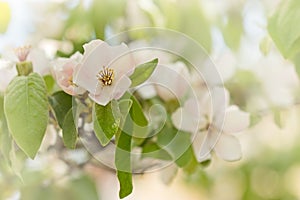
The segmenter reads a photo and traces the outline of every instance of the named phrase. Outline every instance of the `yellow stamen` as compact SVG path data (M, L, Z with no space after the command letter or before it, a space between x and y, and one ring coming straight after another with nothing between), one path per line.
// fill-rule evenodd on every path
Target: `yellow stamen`
M103 66L103 70L100 70L98 74L97 75L98 80L105 86L109 86L113 83L114 77L114 70L110 68L106 67Z

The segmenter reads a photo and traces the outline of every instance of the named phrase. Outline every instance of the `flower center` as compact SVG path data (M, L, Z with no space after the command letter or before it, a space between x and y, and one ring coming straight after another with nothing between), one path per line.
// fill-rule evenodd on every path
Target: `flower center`
M114 77L114 70L110 68L106 67L103 66L103 70L100 70L98 74L97 75L98 80L105 86L110 86L112 84Z
M73 76L72 76L70 77L69 77L68 81L69 85L73 86L74 87L78 87L73 81Z

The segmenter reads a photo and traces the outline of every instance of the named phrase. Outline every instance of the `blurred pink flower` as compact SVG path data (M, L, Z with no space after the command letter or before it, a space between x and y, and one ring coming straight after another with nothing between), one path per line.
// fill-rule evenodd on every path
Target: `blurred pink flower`
M117 46L111 46L105 42L101 40L94 40L84 45L84 52L82 61L78 67L75 71L74 78L74 83L90 92L89 96L97 103L101 105L105 105L113 99L119 99L129 88L131 84L131 81L129 77L133 72L135 67L135 63L133 58L129 51L128 47L123 43Z
M53 62L53 66L52 73L57 82L58 85L67 93L71 95L75 95L84 93L85 91L84 89L77 86L73 81L73 76L75 69L78 65L79 63L82 59L82 55L78 52L77 52L69 58L59 58Z
M172 118L173 123L176 128L193 133L194 134L193 147L196 155L199 162L203 161L210 157L210 153L212 149L221 158L227 161L233 161L238 160L242 157L240 144L238 140L234 135L236 133L242 131L248 127L250 122L249 114L240 110L237 106L228 106L229 102L229 93L223 88L218 87L213 89L211 93L204 97L202 102L199 102L195 99L191 99L187 100L183 107L179 108L173 113Z

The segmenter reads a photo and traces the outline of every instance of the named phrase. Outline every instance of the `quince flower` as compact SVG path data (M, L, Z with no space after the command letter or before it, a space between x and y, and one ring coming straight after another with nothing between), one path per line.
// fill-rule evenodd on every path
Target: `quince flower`
M113 99L119 99L129 88L131 84L131 81L129 77L133 72L135 67L135 63L132 56L129 52L129 48L123 43L117 46L111 46L105 42L101 40L94 40L83 46L84 52L82 61L76 69L74 76L74 83L79 86L89 91L89 96L97 103L104 106L108 103Z
M81 94L85 92L85 90L77 86L73 81L73 74L80 61L82 60L82 56L83 55L78 52L74 53L70 58L59 58L53 62L53 68L52 73L56 80L58 84L63 90L65 92L71 95Z
M193 146L198 161L201 162L210 157L211 149L215 152L217 156L227 161L235 161L241 159L241 149L239 141L234 135L234 134L248 128L250 121L249 114L240 110L237 106L228 106L229 102L229 95L227 91L222 88L217 87L212 90L211 95L206 95L200 103L195 99L190 99L185 102L184 106L175 111L172 116L172 121L175 127L181 130L187 131L195 134ZM198 105L200 112L196 109ZM213 105L210 104L211 100Z

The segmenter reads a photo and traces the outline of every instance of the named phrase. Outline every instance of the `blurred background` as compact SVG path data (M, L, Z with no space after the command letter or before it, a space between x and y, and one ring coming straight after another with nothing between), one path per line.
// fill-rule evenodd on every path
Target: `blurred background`
M299 95L299 79L294 64L283 57L273 42L268 31L268 21L280 4L280 0L108 0L0 0L0 54L2 58L11 49L28 44L43 50L50 61L57 56L69 56L78 51L83 51L82 44L96 38L106 40L118 33L137 28L150 27L168 28L185 34L201 44L218 68L231 97L231 103L237 105L251 114L252 124L250 129L238 135L242 144L243 158L239 162L228 163L216 158L207 167L198 169L196 173L191 173L174 170L172 165L160 171L134 176L134 193L125 199L132 200L162 199L219 200L300 199L300 145L299 122L300 118ZM86 152L81 150L67 151L62 155L48 149L34 160L22 160L22 155L13 155L11 159L16 159L11 170L0 161L0 199L23 199L28 200L49 199L98 199L111 200L118 199L118 183L114 172L99 166L97 163L85 163ZM127 43L145 40L143 35L128 35ZM65 158L62 162L61 155Z

